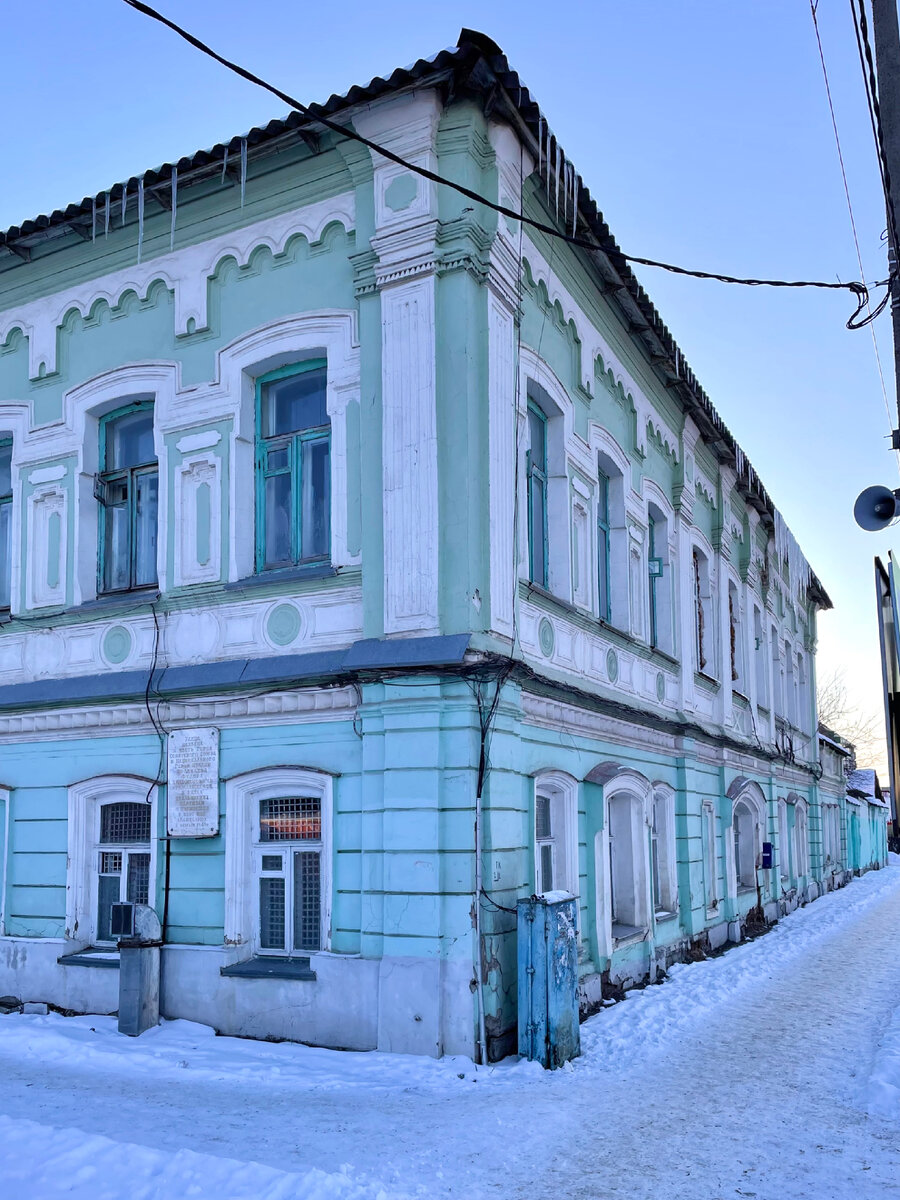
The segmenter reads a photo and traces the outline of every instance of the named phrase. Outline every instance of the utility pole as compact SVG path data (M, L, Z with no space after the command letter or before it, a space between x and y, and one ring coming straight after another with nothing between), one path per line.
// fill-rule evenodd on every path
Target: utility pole
M893 437L894 449L900 449L900 275L897 268L900 263L900 248L895 243L894 224L900 224L900 28L898 24L897 0L871 0L874 35L878 97L886 163L890 178L890 191L887 219L890 273L893 280L891 291L891 305L897 402L897 425Z

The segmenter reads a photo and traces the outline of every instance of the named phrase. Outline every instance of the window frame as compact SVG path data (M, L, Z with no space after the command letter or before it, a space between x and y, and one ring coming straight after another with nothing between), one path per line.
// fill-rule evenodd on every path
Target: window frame
M331 511L333 422L328 407L327 358L321 356L284 365L254 377L254 420L255 440L254 459L255 481L255 536L254 561L256 574L261 574L303 566L329 563L332 558L332 515ZM263 433L263 413L264 389L269 384L315 370L324 370L326 374L324 385L327 424L266 437ZM328 495L323 499L327 522L325 554L302 555L303 496L302 444L327 441L328 451ZM266 480L284 474L290 475L291 484L291 561L266 564ZM269 469L266 458L272 442L288 450L288 469Z
M299 788L296 796L260 796L256 799L251 815L253 826L252 867L257 886L256 920L254 925L256 953L262 956L286 959L306 958L322 949L324 934L322 918L322 890L324 838L312 839L297 838L262 840L260 807L269 800L303 798ZM294 913L295 909L295 856L299 853L316 853L319 859L319 946L295 947ZM263 947L261 882L265 879L282 879L284 883L284 898L283 947ZM320 835L324 833L322 794L318 789L302 789L319 800ZM282 866L278 868L266 867L265 859L281 856Z
M526 421L529 434L526 455L526 479L529 581L549 590L549 572L548 473L548 416L533 399L529 396L526 411ZM534 480L536 476L542 487L543 493L542 515L542 578L537 578L535 572L534 515ZM533 460L532 433L531 414L537 417L542 432L544 468L536 467Z
M7 518L8 542L6 550L5 563L0 553L0 611L5 612L11 611L13 590L12 585L13 518L13 473L12 466L13 440L12 436L0 436L0 455L8 448L10 453L9 476L9 491L0 493L0 513L7 506L9 510ZM2 600L3 585L2 580L4 573L6 577L5 583L9 596L9 603L3 605Z
M573 778L561 772L540 772L534 779L534 804L532 826L534 849L534 894L542 895L549 891L565 891L574 896L579 896L577 783ZM550 819L549 835L539 838L538 820L539 805L542 800L547 800ZM551 847L551 889L543 889L542 847Z
M598 464L597 519L598 578L598 613L600 620L611 624L611 537L610 514L610 475Z
M96 876L96 911L94 915L94 945L107 946L115 943L115 937L101 937L100 901L101 880L105 878L119 878L117 898L110 903L125 902L134 899L130 894L132 859L137 856L147 857L148 885L148 900L150 895L149 876L151 861L151 848L153 840L152 812L148 812L149 838L145 841L103 840L103 810L116 804L127 804L143 809L150 809L149 804L133 798L119 799L108 797L97 803L97 815L98 821L97 840L93 847L94 865ZM118 871L104 867L103 859L106 855L118 855L120 860ZM147 903L135 899L135 903Z
M656 786L651 800L650 845L650 869L652 906L655 920L671 918L677 915L679 906L676 855L676 843L674 800L674 792L668 787Z
M98 470L95 481L94 492L98 505L97 595L102 596L159 590L159 524L160 490L159 456L155 444L155 398L142 398L113 409L98 419ZM153 461L128 467L112 468L107 466L109 427L119 420L140 411L150 411L155 457ZM128 538L128 584L124 587L106 586L108 564L107 531L112 507L107 500L108 487L123 478L127 480ZM157 482L156 533L153 582L136 583L137 482L139 478L154 476Z
M653 907L648 811L648 797L635 787L626 785L619 788L608 797L606 811L608 850L607 867L608 873L610 934L613 943L646 936L651 926ZM626 840L612 827L625 824L627 835ZM632 921L623 920L624 915L632 917ZM625 813L624 819L617 816L621 812Z
M332 909L335 873L333 828L334 818L334 780L332 774L303 767L281 766L254 770L225 780L225 898L224 939L226 947L237 949L236 959L259 955L278 959L307 958L330 951L332 942ZM320 890L320 950L297 950L292 953L264 951L259 944L259 873L256 865L265 847L288 846L288 842L261 843L258 838L259 802L265 799L293 798L305 794L319 795L321 808Z
M94 944L97 937L97 922L99 899L99 853L105 846L100 842L101 824L101 809L104 805L117 802L147 803L149 796L150 816L150 851L148 905L154 909L156 905L159 832L158 819L158 788L154 780L135 776L109 775L91 778L70 786L68 790L66 919L65 938L82 948ZM119 843L108 843L105 848L115 850Z
M704 868L705 904L708 914L717 911L720 899L718 892L718 839L715 808L711 802L703 802L701 808L701 818L702 822L701 837Z

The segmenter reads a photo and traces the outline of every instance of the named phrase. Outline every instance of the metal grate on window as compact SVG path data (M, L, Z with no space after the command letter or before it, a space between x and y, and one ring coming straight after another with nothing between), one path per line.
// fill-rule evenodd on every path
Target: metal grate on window
M318 852L303 851L294 853L294 874L293 917L294 949L311 950L318 950L320 946L321 911L320 904L320 856Z
M262 870L268 872L282 871L283 861L281 854L277 855L262 855Z
M551 803L549 797L538 795L536 798L536 838L540 840L552 838L551 823Z
M137 802L119 802L101 806L101 827L100 842L118 844L149 843L151 835L151 809L149 804Z
M260 889L260 945L262 949L285 949L285 879L280 877L265 877L259 879Z
M137 853L128 855L127 888L127 898L131 903L146 905L149 901L150 854Z
M313 796L265 799L260 802L260 842L308 840L321 840L321 798Z
M121 852L101 852L100 857L100 873L104 875L120 874L122 867L122 856Z

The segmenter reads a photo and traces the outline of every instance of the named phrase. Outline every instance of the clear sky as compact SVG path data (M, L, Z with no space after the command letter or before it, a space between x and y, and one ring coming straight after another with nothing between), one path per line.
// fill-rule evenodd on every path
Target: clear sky
M157 0L160 9L230 56L305 101L319 101L456 42L461 26L479 29L497 41L538 101L625 252L728 273L789 278L853 279L859 276L808 0L757 0L741 5L715 0L598 0L550 6L519 0L434 5L398 0L310 5L281 0ZM891 547L893 536L865 534L852 522L853 499L868 484L900 485L897 464L886 440L890 427L869 332L844 329L853 305L847 293L742 288L684 279L648 269L637 272L705 388L752 461L835 603L820 621L819 673L844 666L854 701L875 712L881 699L872 561ZM52 0L31 0L27 20L6 27L0 85L4 132L0 200L0 228L36 216L283 114L280 101L236 78L118 0L97 0L88 8ZM847 0L818 0L818 14L867 278L884 278L884 207ZM896 408L888 314L876 325L890 408Z

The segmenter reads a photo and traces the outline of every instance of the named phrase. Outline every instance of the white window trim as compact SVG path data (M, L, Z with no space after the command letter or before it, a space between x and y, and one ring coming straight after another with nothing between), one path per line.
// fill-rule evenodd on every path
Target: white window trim
M809 834L809 807L807 802L801 798L794 801L794 847L796 854L795 874L798 881L802 878L808 877L810 873ZM804 829L802 839L799 822L802 815Z
M701 806L701 844L703 856L704 884L704 902L707 917L718 914L720 902L718 883L718 841L717 818L715 807L711 802L703 802ZM707 860L707 849L709 856L710 861Z
M764 795L758 784L751 782L746 784L732 800L731 811L731 822L725 840L726 866L729 892L729 899L738 898L738 884L734 851L734 822L737 805L743 803L749 808L753 821L754 860L756 864L754 878L758 881L758 867L763 837L766 827L766 804ZM743 891L750 891L749 887Z
M245 773L225 781L225 946L248 947L252 955L259 952L257 876L254 863L256 812L260 800L314 793L321 801L322 840L320 887L321 891L322 951L330 950L333 865L333 780L330 774L299 767L276 767ZM302 952L304 957L318 952Z
M157 834L158 788L152 780L136 776L108 775L86 780L68 787L68 857L65 938L84 946L90 945L96 937L96 919L98 876L95 859L99 841L101 805L120 801L146 803L149 793L151 817L149 905L152 909L156 905Z
M537 891L540 878L540 856L536 833L536 806L539 793L544 792L559 800L563 818L563 830L553 838L560 850L565 874L565 887L557 886L559 882L554 876L554 890L564 890L577 897L579 892L578 849L578 808L577 803L578 783L572 776L560 771L544 771L534 777L534 807L532 819L532 833L534 869L534 883L537 895L543 894Z
M668 898L673 902L666 907L657 909L652 905L655 920L666 919L677 915L679 908L679 895L677 870L675 810L675 792L670 786L663 784L656 784L653 789L653 797L651 803L651 835L652 833L652 811L658 803L664 806L665 834L664 857L660 865L664 868L666 881L662 891L668 891ZM661 831L657 829L657 851L659 848ZM651 900L653 891L652 886L652 860L651 863Z
M618 945L628 943L631 939L646 936L653 908L652 885L649 859L651 814L653 788L650 781L636 772L622 771L616 775L604 791L604 821L602 830L595 840L595 869L598 941L605 956L609 957ZM641 806L641 825L644 835L641 839L643 850L643 903L648 922L640 933L621 939L614 937L612 931L612 884L608 867L610 860L610 804L619 795L624 793L637 798Z
M3 854L0 858L0 936L6 936L6 897L8 872L9 848L9 837L11 820L10 813L11 802L10 789L0 786L0 802L3 806Z

